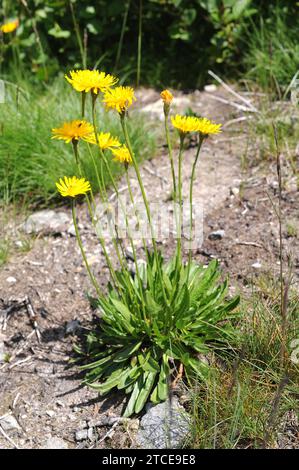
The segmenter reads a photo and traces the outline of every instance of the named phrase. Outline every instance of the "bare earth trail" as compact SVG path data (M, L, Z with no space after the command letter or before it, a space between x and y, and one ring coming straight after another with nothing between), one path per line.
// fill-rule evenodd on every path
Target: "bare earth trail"
M6 436L0 433L0 448L17 446L21 448L60 447L78 448L83 447L130 446L134 444L131 432L116 431L112 445L108 438L101 441L109 428L94 425L108 416L120 414L123 396L116 393L104 399L99 398L97 393L81 385L81 378L76 367L69 365L73 345L91 326L95 316L86 297L86 292L92 292L72 230L70 221L59 233L39 234L28 253L14 256L0 270L0 314L11 306L13 301L20 302L27 296L34 310L40 337L35 330L28 308L20 303L7 317L7 322L0 332L0 343L4 344L4 352L11 357L10 363L0 362L0 417L7 414L15 418L14 426L6 428ZM203 244L194 254L194 259L206 263L215 256L219 259L223 268L231 274L232 289L237 288L237 281L256 275L256 269L274 272L278 269L277 222L269 201L265 195L265 190L275 194L275 176L268 168L265 177L262 170L254 174L255 168L242 173L240 164L246 145L246 136L230 121L239 115L233 108L213 100L208 92L178 95L177 110L183 112L190 106L193 111L225 124L223 133L207 140L201 153L193 196L204 209L204 229ZM141 165L141 174L149 200L162 202L166 206L172 204L169 198L171 180L169 162L165 147L161 147L156 158ZM107 267L96 237L91 228L86 206L81 205L78 212L82 237L92 267L104 289L108 279ZM139 90L137 94L154 120L160 121L162 108L158 93L151 90ZM287 215L292 221L298 207L298 193L290 187L284 203ZM196 148L192 147L185 152L183 170L185 195ZM167 258L174 249L170 240L161 247ZM136 188L135 197L137 202L142 198L137 192L135 176L131 170L132 187ZM292 245L292 250L298 255L298 239L285 240ZM221 239L210 239L211 232L225 230ZM118 184L126 195L126 181L123 177ZM69 208L57 209L70 215ZM110 244L108 248L113 259L113 248ZM223 92L217 90L216 94L223 96ZM16 242L19 231L15 230ZM299 260L295 258L298 270ZM242 198L239 192L242 185Z

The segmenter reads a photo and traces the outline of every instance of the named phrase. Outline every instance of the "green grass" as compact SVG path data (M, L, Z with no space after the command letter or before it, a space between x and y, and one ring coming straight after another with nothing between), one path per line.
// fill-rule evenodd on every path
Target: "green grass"
M239 447L256 448L275 445L278 427L282 417L287 411L292 410L299 414L298 401L299 366L291 361L291 341L298 338L299 330L298 308L299 304L298 292L291 292L288 313L288 332L286 344L288 352L287 371L289 383L283 387L277 408L273 405L279 384L284 374L280 367L280 359L281 337L280 330L281 320L279 310L279 288L278 283L270 279L261 279L247 300L243 300L241 308L244 313L239 326L242 332L239 350L234 362L231 360L221 366L216 364L209 378L207 385L197 383L191 388L190 401L190 409L194 417L193 438L189 445L193 448L234 448ZM274 419L269 418L274 411Z
M60 141L51 140L51 128L60 126L64 121L80 118L81 101L80 94L75 92L61 77L57 80L42 93L36 93L31 87L28 91L20 89L17 94L15 86L7 85L6 103L1 105L0 129L1 135L0 160L0 198L8 202L23 200L30 204L48 204L57 197L55 182L60 177L73 175L77 174L71 145ZM155 155L155 135L149 123L137 112L130 112L129 129L134 151L139 159L146 159ZM98 102L97 106L98 130L107 131L123 140L118 116L112 112L106 112ZM83 164L84 172L95 190L97 189L95 174L90 156L86 145L82 142L79 147ZM113 162L111 157L111 169L115 175L120 174L124 168L118 163ZM90 100L87 100L86 107L88 112L90 107ZM87 112L87 119L91 120L91 114ZM94 147L95 156L98 154ZM109 182L105 173L104 178Z
M278 7L271 16L265 22L262 17L258 26L253 24L247 34L248 46L248 51L243 58L243 62L247 70L247 78L252 80L266 91L277 96L281 96L281 90L286 90L294 77L299 74L299 50L297 25L296 22L289 24L287 14L280 9Z
M10 245L8 240L6 239L0 239L0 268L7 262L9 257L10 251Z

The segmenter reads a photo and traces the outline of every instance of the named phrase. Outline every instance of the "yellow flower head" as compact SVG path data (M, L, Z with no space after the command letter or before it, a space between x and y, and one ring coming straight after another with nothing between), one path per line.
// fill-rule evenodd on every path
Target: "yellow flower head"
M76 176L70 177L65 176L64 179L60 178L58 183L57 181L56 186L60 194L64 197L75 197L78 195L85 194L92 189L91 188L89 181L85 180L85 178L77 178Z
M120 147L121 143L119 142L118 138L113 137L109 132L105 133L102 132L97 134L97 140L94 133L83 139L86 141L92 144L99 145L99 147L103 150L116 147Z
M194 132L198 131L198 124L199 120L197 117L176 115L174 118L172 115L171 119L172 125L180 131L180 132L186 134L184 133Z
M4 33L10 33L14 31L18 28L19 24L19 20L17 19L3 24L0 29Z
M199 118L198 121L198 127L197 131L204 135L215 134L217 134L221 132L221 128L222 124L217 124L213 122L206 118Z
M99 91L104 92L112 86L117 83L118 79L112 75L101 72L97 70L80 70L76 71L70 71L70 77L65 75L66 80L71 84L76 91L81 92L87 92L91 91L95 94L98 94Z
M93 132L93 126L89 123L83 120L75 120L70 122L66 122L59 128L55 128L51 130L53 134L52 139L56 139L63 140L67 143L73 141L77 141L80 139L85 139L90 136Z
M165 104L170 105L173 99L173 95L172 94L169 90L165 89L160 94L161 97L164 103Z
M126 111L133 103L133 101L136 101L136 98L134 94L134 89L130 87L119 86L112 89L107 90L104 95L103 101L106 105L107 108L111 108L117 110L120 114Z
M111 149L113 154L115 158L112 160L118 161L122 163L132 163L132 159L130 153L128 149L124 144L122 147L115 149Z

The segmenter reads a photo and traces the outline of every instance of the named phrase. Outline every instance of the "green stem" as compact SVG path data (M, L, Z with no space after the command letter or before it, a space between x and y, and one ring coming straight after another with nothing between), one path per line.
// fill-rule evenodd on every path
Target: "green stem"
M114 71L116 74L118 67L122 49L124 36L127 22L128 15L130 4L130 0L127 0L125 8L125 11L123 19L120 37L118 45L117 53L115 62Z
M85 114L85 106L86 98L86 94L83 90L83 92L81 92L81 113L82 119L84 118Z
M158 272L160 279L162 291L165 303L168 308L169 306L164 286L163 279L163 275L161 269L162 269L159 264L157 244L156 245L155 235L152 222L151 214L143 183L142 180L137 162L133 152L126 124L125 113L120 115L121 123L126 143L128 149L130 154L139 185L141 191L144 204L146 211L148 222L150 227L152 243Z
M192 259L191 246L192 235L193 227L193 190L195 178L195 171L200 151L203 141L204 140L202 135L200 133L199 138L199 140L196 155L193 163L190 182L189 198L190 212L190 226L189 245L188 262L188 266L187 283L189 279L190 268Z
M81 238L79 232L76 217L75 205L75 201L73 199L72 202L72 212L73 222L78 243L84 262L91 281L96 291L98 296L101 297L102 293L94 276L91 270L84 250Z
M105 244L103 237L99 236L98 237L104 254L110 273L110 274L114 283L114 285L117 285L117 277L116 279L115 271L112 265L108 254L106 249ZM82 170L80 162L80 158L78 148L78 142L74 140L73 144L73 148L77 165L79 173L79 174L82 178L83 175ZM95 219L94 218L94 212L93 212L89 198L89 195L86 194L86 198L88 206L89 214L91 218L92 223L95 229L96 229ZM91 198L94 205L95 207L95 204L92 192L91 193Z
M119 196L118 189L113 176L109 165L105 155L99 144L98 138L98 134L96 122L96 111L95 107L96 99L96 95L92 95L92 117L95 136L96 141L99 151L101 166L104 161L108 174L121 206L122 211L124 215L129 238L133 253L135 249L129 227L129 224L125 209ZM127 275L128 287L131 293L130 275L124 263L125 258L119 238L112 237L114 246L121 266L123 270ZM99 186L101 193L105 198L108 203L108 199L103 176L103 170L101 171L102 181L101 181L98 173L96 164L93 159L94 166L95 168ZM137 274L139 278L139 273L137 264L136 253L135 254L136 276ZM121 257L118 244L119 243L123 254L123 258ZM143 291L141 291L142 297L142 304L144 310ZM134 296L131 297L134 299Z
M165 126L165 131L167 144L169 157L171 168L172 177L173 185L173 195L175 202L177 196L176 177L174 167L174 163L172 149L169 132L168 119L169 111L167 112L164 107L164 114L165 118L164 122Z
M180 267L182 259L182 243L181 239L182 235L182 207L183 203L182 192L182 161L184 144L185 134L181 133L180 136L180 145L178 161L178 192L179 214L179 221L177 231L177 247L176 268L176 272L179 274Z
M143 1L139 0L139 13L138 32L138 44L137 63L137 77L136 81L137 87L138 87L140 83L141 65L141 60L142 40L142 19Z
M97 181L99 187L100 193L102 200L104 203L108 203L107 194L103 189L101 185L101 182L96 162L88 144L88 147L90 155L92 160L96 175ZM123 259L120 253L117 241L114 235L111 230L110 223L109 226L110 233L115 250L121 267L123 268L124 266ZM105 243L103 239L103 241L103 246ZM109 258L108 256L107 254L107 258Z
M78 44L80 51L83 68L86 69L86 53L85 53L83 44L82 40L78 23L76 19L76 18L73 5L71 0L69 0L69 4L71 12L72 19L76 36Z

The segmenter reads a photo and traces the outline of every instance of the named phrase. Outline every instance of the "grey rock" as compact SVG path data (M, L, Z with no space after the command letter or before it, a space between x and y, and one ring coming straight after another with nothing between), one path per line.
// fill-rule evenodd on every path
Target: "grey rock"
M45 209L34 213L29 216L25 222L23 226L23 230L28 234L44 232L42 233L58 233L62 232L66 230L70 223L70 217L65 213L61 211L57 212L57 211Z
M217 240L221 240L225 235L225 231L223 230L216 230L218 231L214 231L209 234L208 238L213 241Z
M58 437L51 437L46 440L46 441L42 446L43 449L68 449L68 444L62 439Z
M141 108L143 112L149 114L151 117L159 119L161 121L163 120L164 116L163 108L163 104L161 99L158 100L150 103L146 105Z
M6 337L0 333L0 362L4 362L6 357L5 349L4 345L4 341Z
M72 320L68 322L67 323L65 329L66 334L74 334L79 330L81 329L80 322L79 320Z
M75 228L73 224L73 222L69 227L67 231L70 236L74 236L75 238L76 234Z
M91 440L93 439L93 429L91 428L88 429L78 430L75 435L76 441L80 441L88 439Z
M253 263L251 266L255 269L261 269L262 265L261 263L257 261L258 262Z
M216 91L217 91L217 86L214 84L208 84L204 86L204 91L209 92L207 93L212 93Z
M3 417L0 422L1 426L2 427L4 431L19 430L21 430L21 428L13 415L8 415L4 417Z
M181 448L189 435L191 426L191 417L178 402L176 396L172 401L171 407L169 401L150 407L140 421L140 426L136 437L137 445L145 449L152 449Z

